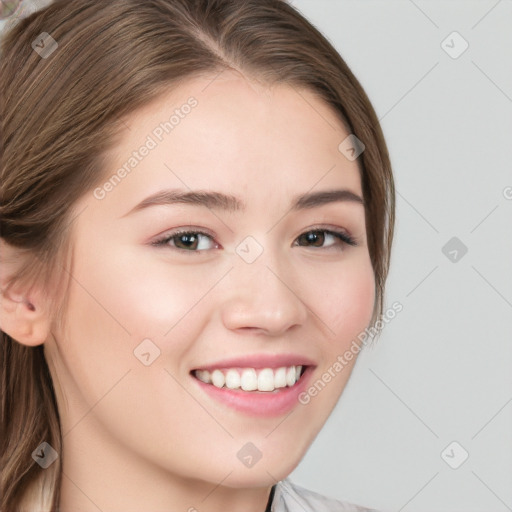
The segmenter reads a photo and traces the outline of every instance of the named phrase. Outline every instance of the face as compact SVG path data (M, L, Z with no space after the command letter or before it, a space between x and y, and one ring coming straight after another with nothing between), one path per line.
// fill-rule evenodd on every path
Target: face
M73 262L63 329L55 328L44 348L56 383L68 468L98 451L105 466L123 459L127 475L131 460L142 472L210 482L234 488L269 485L287 476L300 461L337 402L350 375L356 356L342 365L339 360L372 318L375 283L366 240L365 219L359 167L337 149L348 134L332 110L312 93L282 85L269 88L225 72L212 81L212 77L190 80L128 118L122 139L109 155L109 169L101 183L75 205L76 218L72 226ZM176 193L205 192L177 202ZM238 203L220 199L211 193L228 195ZM346 191L322 196L319 192Z

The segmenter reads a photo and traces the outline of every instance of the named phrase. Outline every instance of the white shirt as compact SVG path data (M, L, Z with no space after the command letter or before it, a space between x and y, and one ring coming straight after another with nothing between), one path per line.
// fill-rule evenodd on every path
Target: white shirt
M335 500L296 485L287 478L276 484L273 500L270 508L270 512L378 512L378 511L359 506L348 502Z

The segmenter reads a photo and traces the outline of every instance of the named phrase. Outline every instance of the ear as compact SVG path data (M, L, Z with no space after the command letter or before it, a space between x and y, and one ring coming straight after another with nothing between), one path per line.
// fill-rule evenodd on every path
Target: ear
M0 245L0 265L1 269L0 280L0 329L21 344L29 346L37 346L45 342L50 332L50 324L43 299L43 295L36 290L24 290L14 285L10 290L6 290L6 285L10 275L20 263L20 258L16 256L16 249L6 245L2 239Z

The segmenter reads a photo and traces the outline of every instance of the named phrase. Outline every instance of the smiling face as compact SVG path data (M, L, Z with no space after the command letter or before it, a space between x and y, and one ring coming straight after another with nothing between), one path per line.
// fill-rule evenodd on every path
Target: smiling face
M105 478L134 502L142 488L159 492L172 481L201 481L231 487L263 487L287 476L299 462L338 401L356 358L334 373L332 367L370 321L374 303L374 277L367 246L361 184L357 162L348 160L337 147L348 134L332 110L312 93L282 85L269 88L249 82L226 71L212 82L212 77L190 80L126 119L127 128L122 140L109 155L111 164L99 188L83 197L73 208L77 216L72 225L73 261L64 330L55 329L44 348L56 385L64 442L64 471L99 507L108 504L110 490L101 487ZM331 380L305 405L298 398L331 368ZM190 194L197 191L234 196L232 203L218 195ZM248 390L220 388L226 379L230 388L240 385ZM178 193L190 195L176 203Z

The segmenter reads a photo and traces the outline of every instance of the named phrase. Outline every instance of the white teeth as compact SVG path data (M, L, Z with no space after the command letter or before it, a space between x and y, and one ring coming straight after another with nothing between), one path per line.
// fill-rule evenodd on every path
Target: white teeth
M281 367L276 370L274 376L274 384L275 388L279 388L286 387L286 369L285 367Z
M204 383L211 384L219 388L225 387L229 389L241 389L245 391L263 391L270 392L287 386L291 387L299 380L303 366L299 366L281 367L276 369L266 368L259 370L252 368L246 368L240 371L234 368L225 370L221 370L217 369L210 373L208 370L195 370L195 376Z
M273 370L269 368L266 368L261 370L258 376L258 391L272 391L275 389L274 382L274 374Z
M295 367L290 367L287 369L286 378L286 382L288 386L292 386L296 381L296 371Z
M214 370L212 374L211 375L211 381L213 385L219 388L223 387L225 383L225 378L223 373L219 370Z
M242 372L241 381L241 386L242 390L247 391L253 391L258 389L258 377L254 369L247 369Z
M241 380L240 374L235 370L234 369L230 369L226 374L225 384L227 388L231 389L235 389L240 388Z

